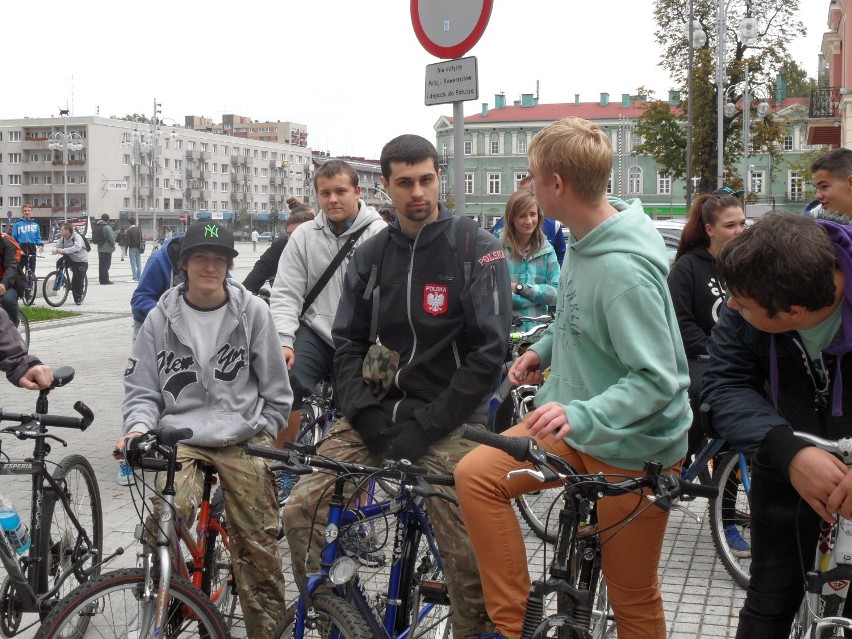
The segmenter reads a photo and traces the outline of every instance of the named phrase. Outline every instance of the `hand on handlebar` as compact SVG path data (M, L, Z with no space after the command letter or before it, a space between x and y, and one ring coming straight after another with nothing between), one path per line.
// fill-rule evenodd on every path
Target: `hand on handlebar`
M117 459L124 459L124 452L129 441L130 440L143 434L144 433L138 432L130 432L119 439L116 443L113 452L113 457Z
M815 447L811 446L800 450L789 463L788 472L791 483L804 500L828 523L835 523L835 513L839 512L844 516L852 517L852 479L845 464L832 454Z
M539 385L543 383L544 379L540 369L541 360L538 354L531 350L527 350L526 352L515 360L510 369L508 377L510 382L514 387L523 384Z

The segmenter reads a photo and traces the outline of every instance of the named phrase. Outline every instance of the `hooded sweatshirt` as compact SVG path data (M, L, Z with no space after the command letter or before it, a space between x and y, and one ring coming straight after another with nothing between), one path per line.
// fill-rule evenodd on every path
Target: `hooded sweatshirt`
M761 465L787 476L789 464L798 451L810 445L793 435L793 428L833 440L852 435L852 393L844 393L844 385L852 384L852 299L852 227L818 219L834 246L837 266L845 276L844 298L841 303L841 327L829 345L821 350L828 382L819 378L797 332L771 334L757 329L744 320L739 313L725 308L707 346L711 359L702 384L701 401L711 405L714 430L737 450L745 453Z
M541 368L552 366L550 375L536 396L537 407L553 400L564 407L571 429L565 439L569 445L605 463L631 470L641 470L647 460L656 460L669 467L682 458L686 450L686 435L692 420L687 394L689 378L681 337L667 284L668 258L664 242L638 200L622 201L611 197L608 202L618 210L579 241L571 236L558 290L556 319L533 349L541 358Z
M348 229L339 235L333 233L323 210L313 220L302 224L295 230L282 253L270 298L270 307L278 332L281 346L292 348L300 323L300 316L304 300L352 233L366 226L352 250L387 226L375 210L359 200L359 212ZM351 253L350 252L307 310L301 321L319 335L329 346L333 346L332 326L340 301L344 277Z
M209 337L215 341L210 362L198 362L192 347L190 333L193 329L184 318L182 297L184 285L172 288L149 314L137 338L124 376L125 394L123 405L124 432L146 432L159 425L193 429L193 436L185 443L205 447L223 447L244 442L264 430L274 437L285 427L293 398L285 362L267 305L231 279L226 279L228 297L226 312L218 335ZM203 376L203 368L212 371L211 375ZM205 377L209 380L206 389L202 381Z

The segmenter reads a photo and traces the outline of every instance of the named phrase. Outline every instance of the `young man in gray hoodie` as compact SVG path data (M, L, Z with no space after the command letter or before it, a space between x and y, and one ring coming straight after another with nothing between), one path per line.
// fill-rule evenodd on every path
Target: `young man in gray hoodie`
M342 294L342 285L349 259L354 249L387 226L377 212L362 201L357 172L352 166L342 160L330 160L315 172L314 184L322 210L312 221L304 223L295 230L281 256L270 299L270 305L287 363L294 395L287 433L294 437L299 427L300 408L304 397L311 394L317 383L332 373L334 350L331 328ZM307 298L338 253L354 234L359 234L355 243L307 308L303 308Z

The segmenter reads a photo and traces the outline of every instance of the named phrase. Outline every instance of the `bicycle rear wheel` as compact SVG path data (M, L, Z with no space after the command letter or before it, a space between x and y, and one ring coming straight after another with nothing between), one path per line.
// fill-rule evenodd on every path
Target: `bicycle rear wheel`
M22 297L25 305L29 306L33 304L37 295L37 277L27 275L26 281Z
M327 595L319 595L311 599L317 616L316 628L311 629L306 627L303 635L304 639L372 639L369 627L354 605L338 597ZM296 611L295 606L291 606L272 635L272 639L292 639L294 631Z
M44 530L39 551L39 558L47 558L46 571L40 575L40 592L45 592L54 586L67 570L74 569L60 587L55 598L61 599L71 592L75 587L100 573L100 563L102 555L103 531L102 512L99 489L94 471L87 459L79 455L69 455L61 460L52 475L58 484L61 492L69 502L70 514L63 507L59 496L51 491L46 496L42 521L48 524ZM88 545L80 541L71 514L90 537ZM81 637L84 633L89 619L81 615L78 619L79 624L78 631Z
M738 585L744 588L748 586L751 557L750 552L750 507L749 496L744 486L739 453L729 452L721 457L714 466L713 483L719 490L719 497L709 500L709 522L712 538L716 551L726 570ZM750 461L745 468L750 474Z
M18 331L22 338L27 348L29 348L30 340L30 329L29 322L26 316L19 307L18 312Z
M80 299L80 303L84 302L88 289L88 285L89 281L86 273L82 273L83 281L83 286L82 293Z
M99 576L80 586L54 606L38 632L37 639L75 638L80 636L76 631L82 617L88 620L90 636L125 638L151 636L154 604L159 584L159 575L153 575L151 582L153 597L145 598L146 577L144 567L113 571ZM167 637L223 639L230 638L224 619L206 596L184 579L173 574L168 591L168 614L162 636Z
M43 296L47 304L54 307L60 306L66 301L70 289L68 279L64 276L60 270L50 272L44 279L42 288Z

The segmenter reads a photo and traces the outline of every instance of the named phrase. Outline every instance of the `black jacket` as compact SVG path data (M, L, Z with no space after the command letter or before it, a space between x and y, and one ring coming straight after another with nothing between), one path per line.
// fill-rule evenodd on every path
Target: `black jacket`
M270 278L274 278L277 272L281 255L289 239L289 235L282 235L275 239L270 246L261 256L257 261L249 274L242 283L244 287L256 295Z
M710 334L718 319L720 310L724 306L726 293L717 280L714 257L703 248L695 246L678 259L672 267L668 277L668 283L687 357L693 359L705 353Z
M397 424L414 419L422 429L428 429L433 440L467 422L486 423L488 398L505 356L512 312L508 271L500 242L486 231L477 228L472 254L472 271L468 282L460 271L456 248L459 220L442 206L439 219L423 227L414 242L402 234L397 221L358 247L348 267L341 300L334 324L336 391L341 411L350 419L364 409L380 406ZM400 354L400 366L391 391L380 404L362 378L362 364L370 345L372 297L367 288L375 265L378 269L377 277L379 306L377 333L380 343Z

